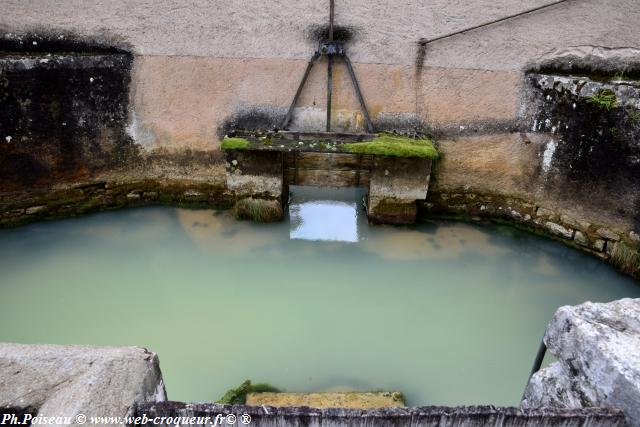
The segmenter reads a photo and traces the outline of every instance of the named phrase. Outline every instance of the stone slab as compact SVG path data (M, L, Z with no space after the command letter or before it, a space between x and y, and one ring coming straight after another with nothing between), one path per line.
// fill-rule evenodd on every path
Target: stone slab
M566 306L559 308L547 328L544 340L550 352L557 358L557 362L535 374L531 379L526 389L522 405L528 407L578 408L604 406L622 408L631 427L640 427L640 299L622 299L608 303L586 303L576 306Z
M74 419L77 415L125 417L136 403L165 401L166 394L157 355L145 349L136 347L106 347L20 344L0 343L0 408L35 408L41 417L70 417Z
M337 392L315 393L248 393L246 405L257 406L265 405L277 407L292 407L305 406L313 408L333 408L338 407L343 408L366 409L389 407L403 407L405 406L402 394L397 392Z

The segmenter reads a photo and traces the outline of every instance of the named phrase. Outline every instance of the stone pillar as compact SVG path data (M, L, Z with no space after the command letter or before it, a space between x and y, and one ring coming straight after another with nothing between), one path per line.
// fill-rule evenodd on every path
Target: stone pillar
M225 150L226 162L226 182L227 190L236 199L236 214L241 219L251 219L263 222L280 221L284 216L283 204L287 201L288 190L284 184L283 173L283 153L274 151L246 150Z
M373 223L411 224L415 222L417 211L416 200L425 200L428 189L432 163L430 159L412 158L374 157L370 175L370 185L368 197L368 217Z

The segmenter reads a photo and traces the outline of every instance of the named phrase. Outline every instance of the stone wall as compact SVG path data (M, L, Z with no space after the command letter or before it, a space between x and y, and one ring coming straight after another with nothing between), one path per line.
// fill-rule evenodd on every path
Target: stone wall
M264 3L196 0L188 3L172 0L149 2L144 0L99 2L88 7L78 0L61 3L51 0L6 0L0 18L0 34L7 39L24 39L28 45L33 37L72 36L122 48L135 56L131 93L137 142L150 146L215 148L218 130L235 117L250 115L258 108L272 113L288 106L305 67L328 21L328 2L306 0L293 3L281 0ZM423 47L419 42L549 3L549 1L485 0L462 3L439 0L428 3L412 0L396 5L380 0L365 4L352 0L336 1L337 36L346 42L374 120L380 125L408 125L420 119L437 128L455 129L459 126L494 126L517 118L523 69L547 57L577 51L581 45L608 48L637 47L639 30L635 24L640 16L640 7L636 1L603 1L575 0ZM298 117L300 126L311 126L323 122L325 70L321 63L313 72L301 99ZM344 67L336 66L334 106L337 121L356 123L357 103Z
M593 78L559 75L527 74L529 87L520 120L521 132L487 134L480 136L467 135L441 139L439 146L443 159L437 167L427 203L423 204L423 214L455 214L478 219L487 218L510 222L551 236L610 261L623 270L636 276L640 275L640 147L640 85L634 78L633 70L626 75ZM597 104L593 98L604 90L616 96L616 104L610 108Z
M577 128L587 125L572 119L566 101L575 98L584 112L589 88L578 90L571 81L560 83L563 93L545 87L533 74L574 73L582 77L619 76L638 79L640 3L634 0L574 0L426 45L427 40L549 3L545 1L487 0L464 2L410 0L398 5L380 0L364 3L351 0L336 1L337 37L345 42L377 130L426 131L438 136L442 160L433 170L432 201L441 213L456 214L471 203L437 203L437 194L522 201L521 216L549 213L542 223L524 223L610 257L615 244L601 243L621 241L633 248L640 230L640 196L635 149L611 144L576 163L584 152ZM9 149L15 142L7 124L0 125L0 142L11 136L11 143L0 144L4 175L13 174L2 185L22 188L17 195L3 190L3 222L27 219L26 210L44 205L37 198L57 185L69 189L95 183L188 182L190 186L212 185L224 192L224 163L217 149L221 135L233 128L268 128L277 126L285 114L309 58L326 29L329 1L272 2L147 0L97 2L89 7L82 1L5 0L0 18L0 50L26 57L39 51L38 70L51 52L86 51L125 55L133 62L119 94L128 113L113 124L107 115L101 116L100 132L77 138L68 128L52 127L52 136L75 148L66 157L67 172L55 175L55 182L37 179ZM323 129L325 114L325 63L321 61L312 71L291 124L294 129ZM363 120L344 65L334 67L333 121L337 130L362 131ZM52 157L49 142L28 148L50 162ZM565 132L552 121L562 115L571 128ZM88 85L65 84L65 88L81 94ZM598 235L600 228L613 231L620 239ZM577 163L589 172L578 175L570 170ZM79 127L82 116L72 113L73 127ZM607 115L601 125L621 114L619 110ZM162 194L163 185L146 192ZM592 224L586 231L574 224ZM632 101L623 108L639 109ZM472 215L483 203L465 212ZM563 76L554 76L553 87ZM164 199L181 199L168 194Z
M9 54L0 56L0 130L2 147L0 151L0 191L5 192L29 188L50 186L60 181L83 181L101 170L118 168L127 160L135 157L138 147L126 133L128 117L128 89L132 57L123 53L105 53L84 51L75 53L30 53L26 55Z
M577 410L500 408L491 406L461 407L436 407L390 408L371 410L339 409L316 409L305 407L256 407L237 405L195 404L187 404L176 402L138 404L135 416L142 420L146 414L148 420L157 417L195 417L193 425L205 425L205 423L197 423L197 417L208 417L212 420L219 416L231 416L237 426L248 414L252 426L272 426L291 427L298 426L355 427L360 426L433 427L478 427L482 426L521 427L581 427L587 425L596 425L600 427L625 427L624 417L617 409L593 408ZM222 425L227 422L226 418Z

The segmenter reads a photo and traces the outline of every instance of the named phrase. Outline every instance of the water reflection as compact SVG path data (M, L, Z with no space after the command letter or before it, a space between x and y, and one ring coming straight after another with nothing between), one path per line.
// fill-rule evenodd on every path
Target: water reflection
M640 287L603 263L550 240L526 234L511 228L444 222L405 227L369 226L361 206L362 193L355 190L319 191L293 187L290 219L273 225L234 220L231 212L158 208L121 211L0 231L0 341L144 346L158 352L171 399L209 402L248 378L268 382L290 391L397 389L405 392L411 405L480 403L517 404L546 324L559 305L640 296Z
M368 237L362 244L362 248L385 259L398 261L407 260L450 260L459 259L463 253L470 253L479 252L488 257L494 257L506 254L509 250L501 245L490 242L490 235L486 230L461 224L453 226L431 224L419 226L415 228L385 227L369 229Z
M357 200L361 199L364 194L364 190L352 189L313 189L304 187L292 186L290 190L289 214L290 220L290 239L316 241L359 242L359 224L366 220L362 207L357 204Z
M200 250L213 254L222 254L239 256L259 251L265 246L272 245L282 238L273 228L267 225L257 224L246 221L236 221L231 212L213 212L209 210L193 210L177 209L177 218L180 225L186 234ZM272 250L268 252L273 256L276 253Z

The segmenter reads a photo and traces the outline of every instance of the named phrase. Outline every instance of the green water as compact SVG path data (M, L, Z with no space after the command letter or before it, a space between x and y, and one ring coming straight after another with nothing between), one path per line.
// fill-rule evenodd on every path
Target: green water
M360 193L353 191L312 191L299 188L293 190L290 219L274 226L237 222L227 213L163 208L150 208L109 213L0 231L0 341L14 342L144 346L158 353L170 399L209 402L246 379L273 384L288 391L359 390L383 389L404 391L410 404L518 404L544 328L557 307L567 304L640 296L640 286L603 263L553 242L506 228L442 222L411 227L369 226L358 208Z

